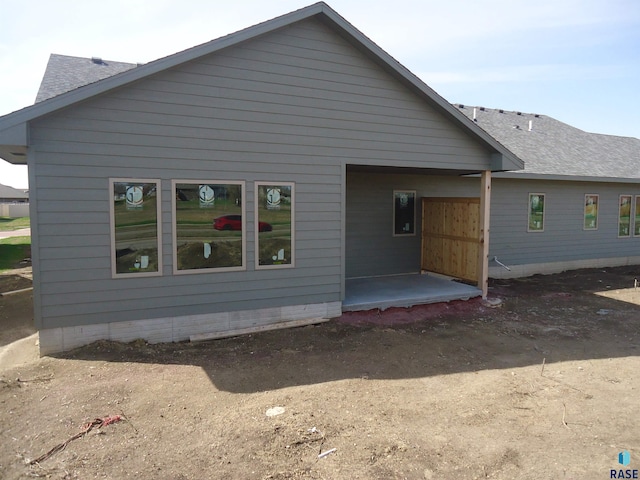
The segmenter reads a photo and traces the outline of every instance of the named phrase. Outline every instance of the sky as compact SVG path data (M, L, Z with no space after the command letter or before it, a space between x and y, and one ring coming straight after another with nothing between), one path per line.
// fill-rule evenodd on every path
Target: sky
M634 0L326 0L328 4L344 18L450 102L547 115L589 132L640 138L640 1ZM309 5L313 0L62 0L0 0L0 18L4 19L0 33L0 116L33 105L50 53L134 63L146 63ZM26 167L13 166L0 159L0 184L21 188L28 188Z

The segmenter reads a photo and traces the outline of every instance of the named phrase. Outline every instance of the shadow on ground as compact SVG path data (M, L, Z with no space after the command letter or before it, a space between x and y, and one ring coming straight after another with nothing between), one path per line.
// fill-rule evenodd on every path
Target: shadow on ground
M30 291L4 296L0 296L0 348L36 333L33 320L33 297ZM30 287L31 281L17 276L16 284L20 289Z
M490 295L502 299L502 305L493 308L478 300L421 306L412 308L350 313L324 324L198 343L150 344L140 341L125 344L103 341L57 356L63 358L117 362L194 365L201 367L219 390L237 393L250 393L357 378L372 380L415 378L494 369L510 369L539 364L541 368L554 362L634 356L640 355L640 306L596 295L599 291L629 288L638 274L638 267L581 270L561 274L491 282Z

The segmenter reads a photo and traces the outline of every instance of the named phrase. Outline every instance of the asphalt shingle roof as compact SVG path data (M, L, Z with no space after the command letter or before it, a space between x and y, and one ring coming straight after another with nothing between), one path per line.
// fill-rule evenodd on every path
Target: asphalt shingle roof
M12 187L0 184L0 198L11 199L29 199L28 190L24 190L16 189Z
M97 58L82 58L55 54L51 54L35 102L37 103L81 87L129 70L138 66L135 64L104 60Z
M515 173L591 177L640 178L640 139L628 137L589 133L547 116L535 114L454 104L462 112L473 120L475 110L475 120L477 124L525 162L525 169Z

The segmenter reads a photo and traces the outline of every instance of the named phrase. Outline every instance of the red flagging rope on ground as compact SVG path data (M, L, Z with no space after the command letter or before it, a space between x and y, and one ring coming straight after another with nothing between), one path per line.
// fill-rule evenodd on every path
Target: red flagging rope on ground
M113 415L102 418L97 418L90 422L84 425L82 431L71 437L64 442L58 445L39 457L29 462L30 465L39 463L45 460L54 454L65 449L68 444L72 441L82 437L88 433L94 428L100 428L120 421L124 419L124 415Z

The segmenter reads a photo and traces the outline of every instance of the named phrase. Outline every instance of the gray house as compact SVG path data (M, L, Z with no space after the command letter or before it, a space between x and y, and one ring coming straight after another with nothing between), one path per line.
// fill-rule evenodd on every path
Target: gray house
M569 269L640 264L640 139L589 133L544 115L455 104L457 108L525 162L525 168L519 171L496 173L493 178L491 224L490 266L489 275L494 278L558 272ZM496 258L511 269L507 269L494 262Z
M28 190L23 190L0 184L0 203L29 203L29 195Z
M365 280L382 279L381 290L392 290L402 277L418 282L424 269L466 279L474 285L451 299L486 294L489 252L488 229L492 172L521 169L524 162L456 108L452 106L325 4L320 3L145 65L122 64L122 71L54 89L56 75L44 80L39 103L0 118L0 156L13 163L29 165L30 179L35 318L42 354L66 350L98 339L175 341L311 323L340 315L344 308L366 308L350 300ZM110 66L87 60L89 71ZM441 287L424 287L423 297Z

